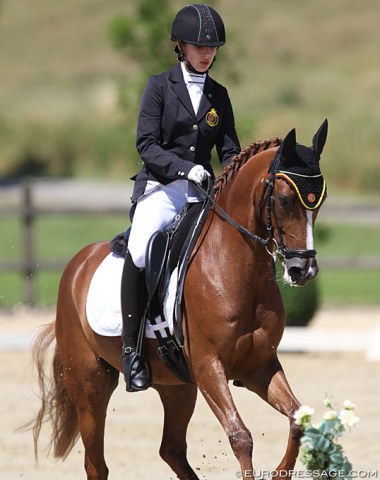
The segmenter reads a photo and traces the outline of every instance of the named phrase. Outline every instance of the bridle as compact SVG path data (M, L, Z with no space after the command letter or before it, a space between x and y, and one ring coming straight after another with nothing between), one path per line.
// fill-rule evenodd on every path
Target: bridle
M275 207L275 198L274 191L275 187L276 173L271 173L269 177L265 182L261 193L259 202L260 218L264 201L265 193L267 193L266 202L266 226L268 234L267 243L271 242L276 246L275 251L283 260L297 257L300 258L312 258L316 256L317 252L315 249L290 249L285 246ZM274 237L274 230L277 230L278 242ZM271 221L273 215L275 227L274 229ZM273 255L268 249L267 251Z
M276 172L273 172L265 182L261 193L259 202L260 218L264 203L265 193L266 195L266 227L268 235L267 238L260 237L233 220L218 204L215 200L212 188L213 182L209 176L208 181L207 190L194 182L194 185L208 200L221 216L233 227L251 240L265 247L266 251L271 255L275 264L277 255L282 262L295 257L302 258L312 258L316 256L317 252L313 249L288 249L284 243L275 208L275 195L274 195L276 176ZM276 230L278 240L276 240L274 234ZM274 227L272 224L272 216L274 220Z

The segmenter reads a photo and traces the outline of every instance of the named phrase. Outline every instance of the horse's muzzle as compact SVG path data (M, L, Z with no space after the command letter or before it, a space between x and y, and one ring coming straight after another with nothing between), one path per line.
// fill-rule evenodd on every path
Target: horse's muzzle
M311 280L316 277L319 271L319 268L315 257L295 257L289 258L284 258L284 265L285 269L284 274L284 278L285 282L293 286L303 286Z

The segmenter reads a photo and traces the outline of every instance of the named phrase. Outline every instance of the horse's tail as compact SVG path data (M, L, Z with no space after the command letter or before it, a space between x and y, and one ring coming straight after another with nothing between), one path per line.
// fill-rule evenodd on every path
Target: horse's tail
M46 326L44 330L38 335L34 341L32 349L34 364L37 369L41 402L41 407L34 422L32 422L33 428L34 448L36 461L38 462L38 441L41 430L42 424L48 421L52 427L52 433L49 446L49 452L53 446L53 453L55 457L61 458L65 459L70 452L79 436L79 428L77 415L75 405L69 397L67 387L64 380L63 369L63 365L58 348L55 346L52 363L52 374L48 376L47 359L49 348L55 339L55 321Z

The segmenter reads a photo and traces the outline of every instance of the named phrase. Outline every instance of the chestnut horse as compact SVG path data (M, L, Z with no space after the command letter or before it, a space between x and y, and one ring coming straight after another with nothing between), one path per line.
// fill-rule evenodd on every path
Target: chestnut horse
M291 390L277 355L277 349L284 330L285 312L274 269L276 255L283 264L285 282L296 286L303 285L318 273L312 236L314 222L325 195L324 181L319 169L319 160L327 135L327 120L314 136L312 148L296 144L294 128L283 141L276 139L252 144L233 160L216 181L214 187L216 203L209 212L189 263L182 302L184 341L183 350L194 384L186 384L177 379L159 359L156 352L157 341L145 339L145 355L151 366L153 378L153 388L159 393L164 409L164 426L160 454L180 480L194 480L199 478L187 461L186 431L194 409L198 388L224 429L242 471L242 478L253 478L252 456L253 444L252 436L240 417L230 391L228 381L233 379L262 398L289 419L290 427L286 451L277 468L283 473L293 469L298 453L301 430L294 422L293 415L300 405ZM43 420L50 420L53 428L52 441L55 456L65 458L81 435L85 451L85 468L88 480L106 480L109 472L104 458L104 433L107 406L122 370L120 337L105 337L92 332L86 318L86 298L92 276L109 251L108 242L99 242L85 247L73 257L65 269L60 282L55 322L48 325L35 340L33 351L39 375L42 400L42 406L34 423L35 452ZM47 378L45 365L48 348L56 340L52 366L53 378Z

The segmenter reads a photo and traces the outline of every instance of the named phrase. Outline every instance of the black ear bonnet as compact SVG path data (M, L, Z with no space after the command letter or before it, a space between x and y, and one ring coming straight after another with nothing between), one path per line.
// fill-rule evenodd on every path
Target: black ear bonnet
M283 141L271 163L268 173L275 175L288 183L294 191L296 191L302 204L306 209L313 210L319 207L326 195L326 184L320 169L320 156L323 150L327 136L327 132L328 124L326 119L317 132L313 139L313 144L310 148L296 143L296 138L295 129L290 131Z

